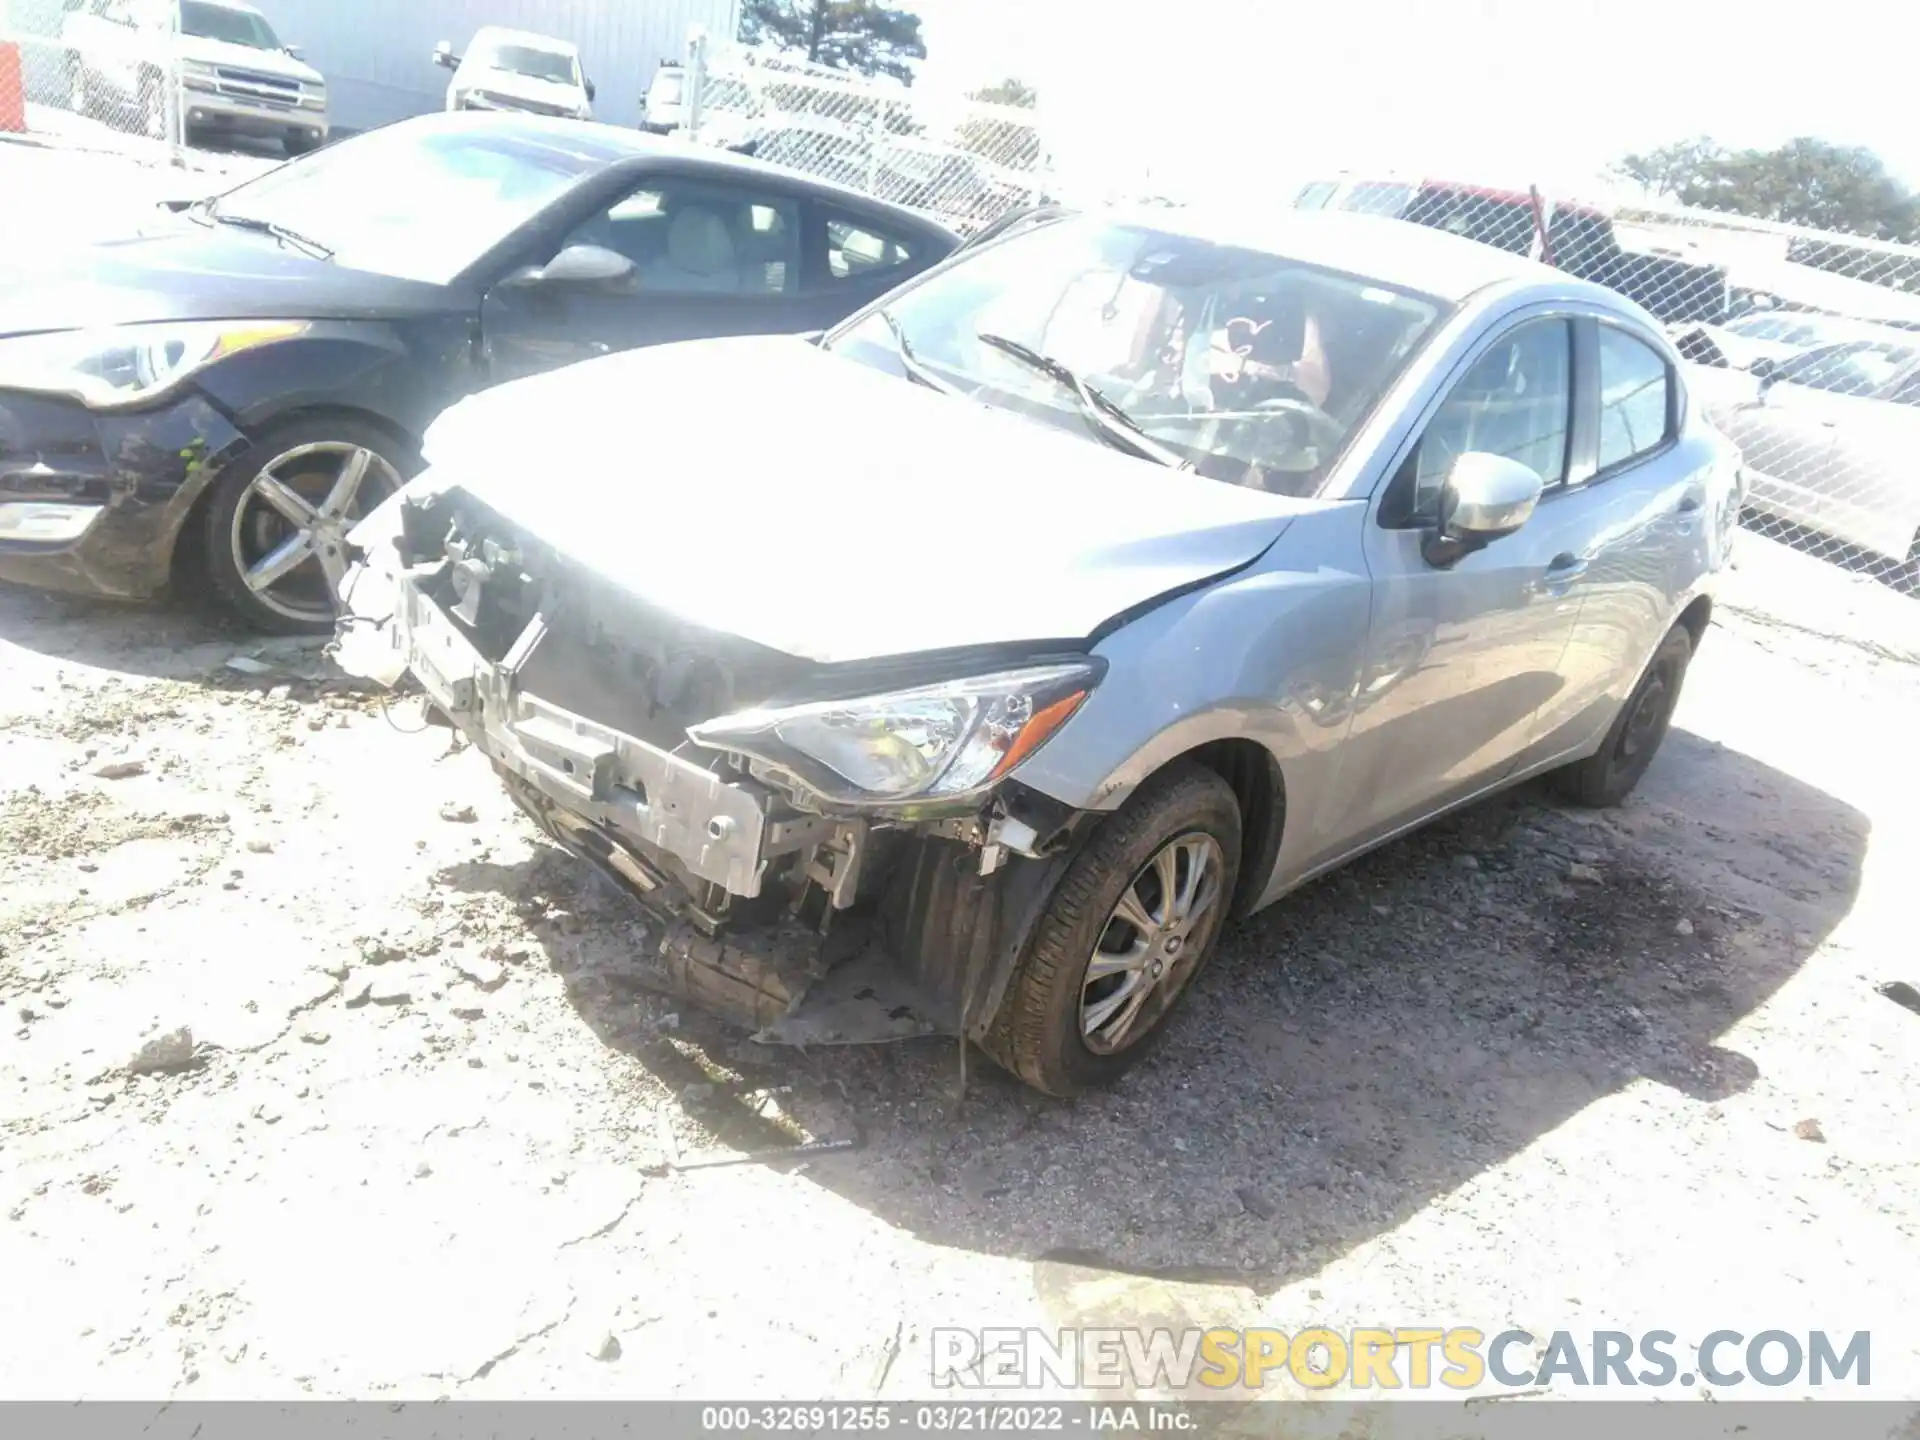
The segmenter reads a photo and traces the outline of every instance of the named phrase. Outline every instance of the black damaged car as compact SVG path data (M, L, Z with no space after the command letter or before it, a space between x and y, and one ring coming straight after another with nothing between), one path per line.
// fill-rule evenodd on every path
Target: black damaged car
M346 562L344 531L418 469L418 437L450 402L489 384L622 349L696 338L821 330L952 252L959 238L929 218L761 163L610 127L519 116L441 114L373 131L291 163L121 241L81 247L50 263L0 276L0 579L124 599L154 597L179 582L207 585L243 618L264 629L328 632Z

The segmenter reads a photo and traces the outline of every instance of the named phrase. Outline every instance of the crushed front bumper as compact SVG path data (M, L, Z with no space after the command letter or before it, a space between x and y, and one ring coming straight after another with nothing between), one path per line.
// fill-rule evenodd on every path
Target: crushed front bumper
M553 705L521 688L517 675L545 633L536 619L497 664L484 655L423 587L430 573L408 573L389 550L375 555L349 575L336 658L346 671L392 686L409 670L445 719L491 760L516 802L551 839L598 868L638 902L647 923L648 941L635 956L635 981L707 1009L771 1044L871 1043L960 1031L962 1009L901 970L881 945L878 927L863 917L839 916L824 933L789 916L723 930L697 909L674 868L749 901L759 895L769 862L832 839L836 821L787 811L767 792L732 780L681 756Z

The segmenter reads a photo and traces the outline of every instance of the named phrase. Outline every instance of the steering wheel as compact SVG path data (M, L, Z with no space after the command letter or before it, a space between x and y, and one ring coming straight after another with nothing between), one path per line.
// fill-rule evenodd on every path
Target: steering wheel
M1294 449L1307 449L1338 439L1341 433L1340 423L1302 394L1296 391L1291 395L1275 396L1259 402L1249 409L1213 411L1204 414L1204 418L1213 421L1239 421L1270 420L1277 416L1289 417L1287 447Z

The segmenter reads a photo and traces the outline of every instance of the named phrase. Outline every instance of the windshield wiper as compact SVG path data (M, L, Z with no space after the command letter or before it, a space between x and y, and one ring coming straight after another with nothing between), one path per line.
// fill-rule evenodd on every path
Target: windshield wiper
M1112 446L1176 470L1191 469L1189 461L1151 437L1135 418L1065 364L1007 337L989 332L979 332L976 339L1056 381L1074 393L1084 416L1100 435Z
M956 395L960 392L955 387L932 373L918 358L901 325L887 309L883 308L877 312L890 331L902 366L909 378L918 383L948 395Z
M318 259L331 259L335 251L323 243L278 223L258 217L223 212L215 201L208 200L195 207L204 218L204 223L214 223L253 231L269 235L285 244L304 251Z

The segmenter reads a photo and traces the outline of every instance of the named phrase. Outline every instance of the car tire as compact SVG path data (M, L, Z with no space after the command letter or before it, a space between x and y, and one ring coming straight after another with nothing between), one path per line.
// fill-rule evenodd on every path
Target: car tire
M412 447L378 426L351 416L309 418L270 429L217 479L205 508L201 538L208 582L216 598L252 627L281 634L324 634L333 631L334 591L345 566L344 532L415 472L420 462ZM291 514L303 502L311 513L309 524L297 527ZM341 490L355 466L359 478Z
M1565 798L1585 808L1606 808L1620 804L1640 781L1663 740L1676 707L1694 648L1691 633L1678 623L1665 636L1609 730L1602 745L1594 755L1551 773L1552 786Z
M1178 762L1147 781L1120 810L1103 820L1070 865L1046 905L983 1047L1006 1069L1046 1095L1069 1097L1114 1081L1148 1053L1213 950L1236 891L1243 824L1234 791L1219 775L1195 763ZM1124 918L1123 900L1145 921L1165 922L1155 936ZM1172 855L1174 906L1166 907L1165 857ZM1122 970L1118 945L1130 954L1134 968Z

